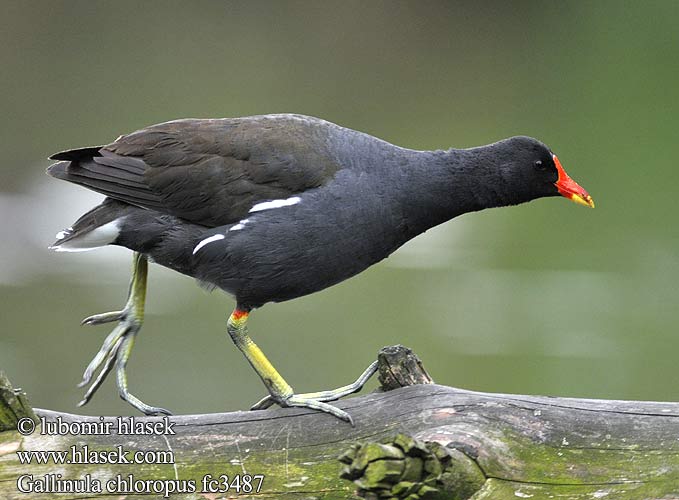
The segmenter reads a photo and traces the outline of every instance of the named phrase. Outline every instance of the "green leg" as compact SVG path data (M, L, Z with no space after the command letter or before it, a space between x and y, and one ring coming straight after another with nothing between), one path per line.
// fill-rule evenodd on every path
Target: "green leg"
M249 312L237 308L228 319L227 328L230 336L263 381L270 394L252 407L253 410L264 409L274 404L274 403L284 407L303 407L325 412L333 415L353 425L353 420L349 414L333 406L326 403L326 401L332 401L360 390L377 369L377 363L372 363L355 383L333 390L301 394L295 394L290 386L277 371L259 348L251 339L248 334L246 325Z
M95 380L89 387L83 399L78 406L86 405L99 388L110 371L115 367L117 387L121 398L146 415L171 414L168 410L147 405L129 392L127 381L126 366L133 347L135 338L143 323L147 281L148 265L147 259L142 254L134 252L133 268L127 302L122 310L94 315L84 319L82 324L93 325L103 324L117 321L118 324L105 340L102 346L86 369L79 387L88 385L96 371L101 368Z

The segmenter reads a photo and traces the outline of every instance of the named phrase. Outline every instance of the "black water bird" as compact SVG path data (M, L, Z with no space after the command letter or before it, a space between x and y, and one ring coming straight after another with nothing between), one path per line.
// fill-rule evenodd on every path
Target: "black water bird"
M48 168L48 174L104 194L105 200L59 234L52 248L58 251L77 251L108 245L125 246L134 252L132 278L127 302L122 310L87 317L84 324L118 323L85 371L81 385L91 384L81 404L86 404L114 366L120 396L145 414L167 414L167 410L145 404L127 390L126 364L143 320L148 259L234 295L237 304L227 323L228 333L266 385L270 394L252 408L259 409L274 405L314 408L351 422L350 415L327 402L358 391L375 370L375 362L353 384L333 390L296 395L246 333L248 313L268 302L281 302L312 293L347 279L383 259L407 241L430 228L462 214L492 207L514 205L538 198L561 195L583 205L595 206L588 193L567 176L556 156L543 143L528 137L514 137L478 148L420 151L402 148L369 135L308 116L281 114L228 119L183 119L155 125L120 137L109 145L61 151L50 158L59 161Z

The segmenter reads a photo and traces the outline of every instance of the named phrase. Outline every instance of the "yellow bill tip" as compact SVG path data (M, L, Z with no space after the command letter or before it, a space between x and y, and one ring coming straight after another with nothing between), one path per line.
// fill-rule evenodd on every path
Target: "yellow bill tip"
M575 193L571 195L570 199L574 202L578 204L592 208L595 208L595 204L592 198L589 194L582 196Z

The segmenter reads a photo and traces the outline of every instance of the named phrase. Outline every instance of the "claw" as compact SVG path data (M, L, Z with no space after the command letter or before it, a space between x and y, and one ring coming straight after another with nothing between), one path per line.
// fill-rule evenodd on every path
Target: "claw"
M271 395L267 395L259 401L253 405L251 406L250 410L254 411L259 410L263 410L268 408L274 405L276 402Z

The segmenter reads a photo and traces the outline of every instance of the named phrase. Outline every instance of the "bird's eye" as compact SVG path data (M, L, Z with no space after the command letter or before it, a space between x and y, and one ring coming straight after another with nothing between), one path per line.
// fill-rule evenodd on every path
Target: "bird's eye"
M544 170L546 169L546 165L540 160L538 160L534 162L534 164L535 168L539 170Z

